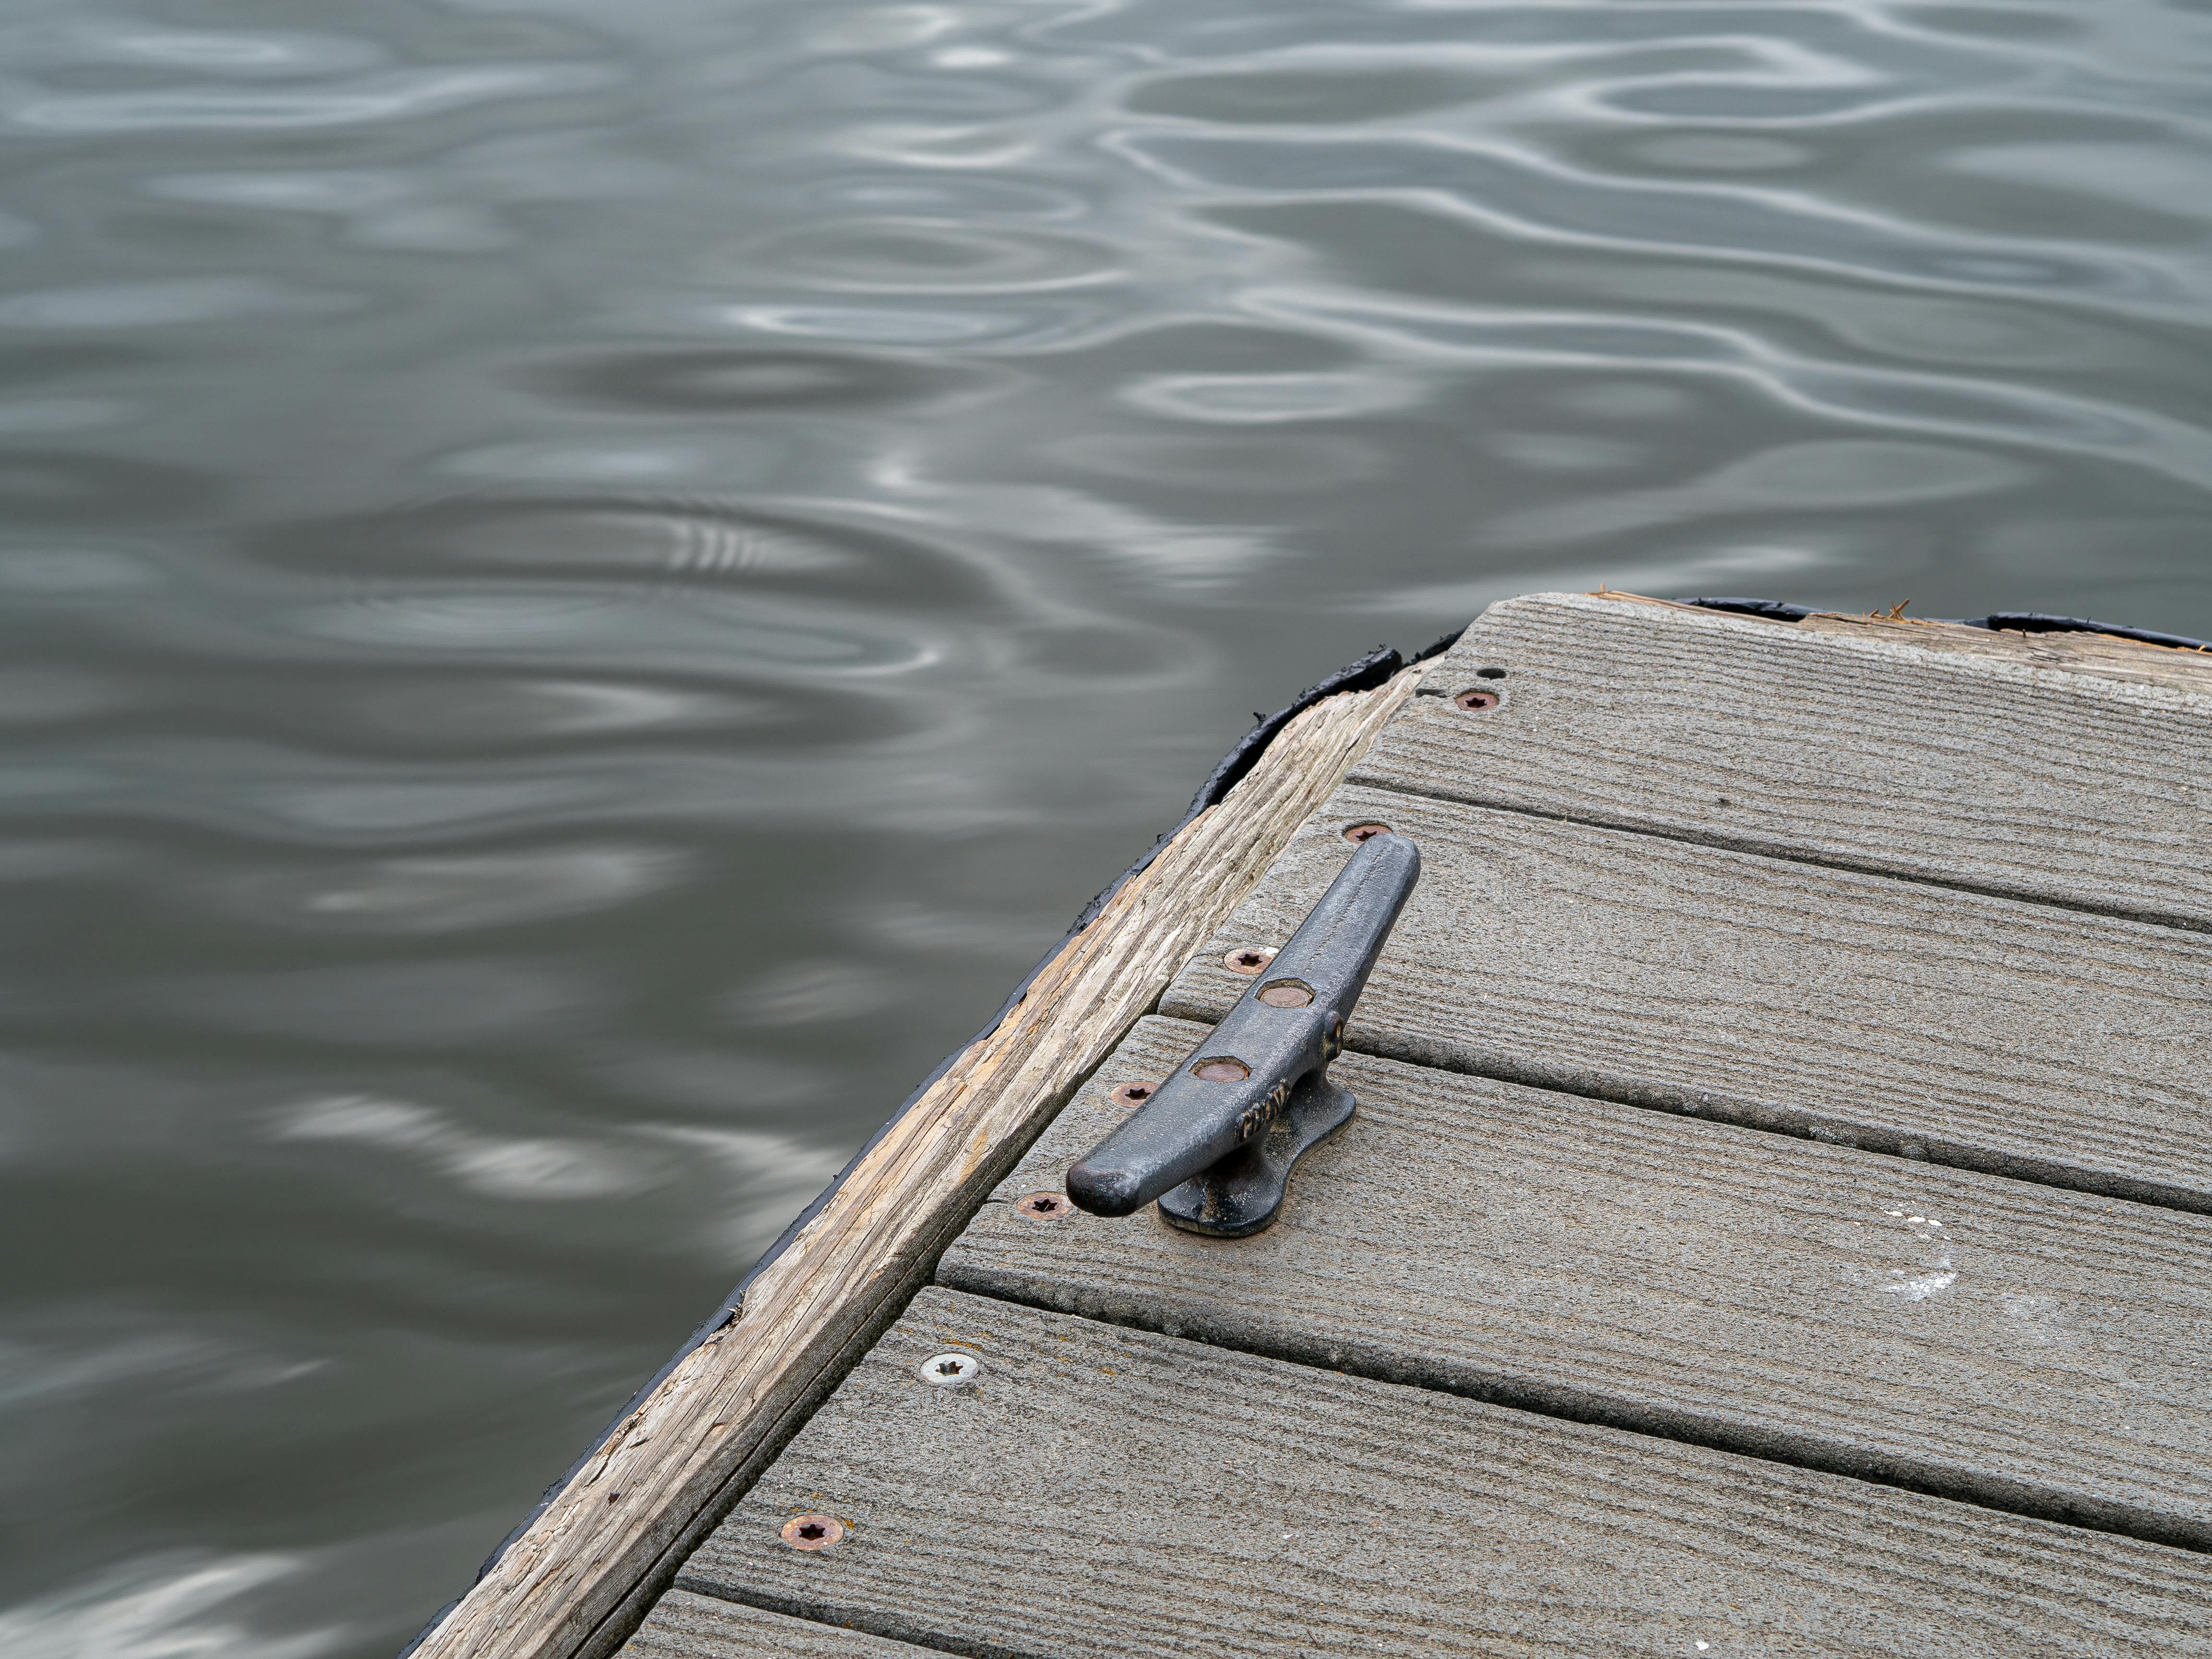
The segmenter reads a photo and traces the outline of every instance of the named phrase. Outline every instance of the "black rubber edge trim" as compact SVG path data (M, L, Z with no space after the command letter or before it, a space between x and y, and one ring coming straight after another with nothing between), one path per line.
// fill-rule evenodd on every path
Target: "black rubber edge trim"
M2028 612L1996 612L1984 617L1957 619L1966 624L1994 630L2027 632L2082 632L2103 635L2168 647L2203 651L2212 649L2206 641L2185 636L2079 618Z
M1680 599L1676 602L1710 610L1754 616L1770 619L1793 622L1800 621L1814 613L1811 608L1770 599L1734 597L1694 597Z
M1331 696L1378 688L1403 667L1440 653L1460 636L1455 631L1409 660L1390 647L1379 647L1314 684L1276 714L1262 718L1210 772L1182 817L1119 877L1085 905L1065 934L1040 958L987 1024L969 1040L945 1057L758 1259L735 1288L621 1408L486 1559L471 1583L480 1583L589 1462L602 1444L708 1337L732 1322L751 1284L785 1252L846 1182L860 1162L963 1055L994 1033L1024 1000L1036 978L1094 919L1115 894L1153 862L1163 847L1201 812L1217 805L1251 771L1269 744L1293 719ZM398 1655L408 1659L462 1598L458 1596L441 1608Z
M1457 643L1467 629L1463 627L1442 635L1429 646L1408 659L1408 664L1418 664L1428 661L1441 655Z
M2195 638L2081 618L2033 612L1995 612L1984 617L1933 619L1995 631L2091 633L2179 649L2212 651L2212 644ZM1680 599L1680 603L1715 611L1754 616L1774 620L1797 622L1817 613L1814 608L1769 599L1733 597L1695 597Z

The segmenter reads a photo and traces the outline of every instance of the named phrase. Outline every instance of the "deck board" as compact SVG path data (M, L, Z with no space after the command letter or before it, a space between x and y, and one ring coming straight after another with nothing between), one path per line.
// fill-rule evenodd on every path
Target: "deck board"
M2069 904L2212 928L2212 659L2106 640L2098 650L2057 637L2037 642L1962 629L1794 626L1590 596L1533 595L1492 607L1442 659L1352 776L1356 781L1481 804L1633 827L1757 851L1814 859ZM1464 714L1449 698L1467 688L1502 695L1496 709Z
M934 1289L927 1291L684 1570L685 1589L737 1595L922 1644L974 1654L1165 1656L1234 1650L1261 1659L1326 1653L1638 1656L1708 1653L1961 1658L2212 1653L2212 1577L2200 1555L1710 1450ZM777 1541L781 1521L804 1508L828 1509L854 1528L836 1549L803 1556ZM912 1368L956 1344L981 1356L981 1379L959 1391L923 1386Z
M1267 1233L1228 1242L1178 1233L1152 1216L1028 1218L1006 1200L1060 1187L1063 1170L1127 1113L1109 1098L1116 1083L1164 1076L1210 1028L1157 1018L1142 1024L1030 1153L939 1264L940 1285L1589 1420L1601 1420L2212 1550L2212 1218L1358 1056L1340 1060L1332 1073L1360 1097L1360 1115L1302 1165L1282 1219Z
M1423 876L1346 1032L1352 1048L1409 1061L1731 1121L2190 1209L2212 1209L2212 938L2191 932L1347 784L1299 831L1268 874L1168 989L1160 1012L1212 1023L1248 984L1220 963L1229 948L1282 944L1350 852L1339 831L1361 821L1388 821L1420 845Z
M855 1631L793 1617L680 1589L672 1589L661 1598L638 1631L620 1650L622 1659L927 1659L927 1650Z

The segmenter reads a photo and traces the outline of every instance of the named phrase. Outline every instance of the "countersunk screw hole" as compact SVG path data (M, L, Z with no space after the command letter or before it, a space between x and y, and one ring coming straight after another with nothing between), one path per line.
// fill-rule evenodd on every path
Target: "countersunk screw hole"
M1226 953L1223 963L1231 971L1245 975L1255 975L1271 961L1276 953L1273 950L1256 947L1242 947Z
M1133 1108L1141 1105L1156 1093L1159 1085L1156 1083L1148 1081L1122 1083L1112 1091L1110 1097L1115 1104L1126 1108Z
M1376 823L1365 823L1350 826L1342 832L1345 840L1356 845L1363 843L1379 835L1392 833L1389 825Z
M980 1362L971 1354L952 1351L924 1360L915 1371L921 1381L939 1388L954 1388L968 1382L980 1373Z
M1017 1201L1014 1207L1018 1213L1030 1219L1040 1220L1056 1219L1068 1212L1070 1206L1063 1194L1052 1192L1040 1192L1027 1194Z
M1459 708L1466 712L1482 712L1499 706L1500 698L1497 693L1481 689L1470 689L1459 692L1453 700Z
M845 1534L845 1527L836 1517L823 1515L801 1515L786 1522L780 1533L783 1541L793 1548L806 1552L818 1551L835 1546Z

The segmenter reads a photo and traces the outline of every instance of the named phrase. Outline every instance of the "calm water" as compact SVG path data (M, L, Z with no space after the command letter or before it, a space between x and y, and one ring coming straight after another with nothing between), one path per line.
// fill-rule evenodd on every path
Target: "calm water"
M1548 586L1740 592L1935 614L2033 606L2212 635L2212 7L2193 4L1054 3L867 5L695 0L11 0L0 21L0 1649L15 1659L300 1659L390 1654L848 1154L1180 805L1249 718L1379 640L1418 646L1499 596Z

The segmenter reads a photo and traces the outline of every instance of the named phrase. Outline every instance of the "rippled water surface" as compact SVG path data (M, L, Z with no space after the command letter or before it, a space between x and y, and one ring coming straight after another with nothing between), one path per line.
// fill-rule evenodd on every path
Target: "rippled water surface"
M1511 592L1559 586L1747 593L1935 614L2039 607L2210 635L2212 16L2198 3L1058 3L872 5L692 0L14 0L0 15L0 1649L16 1659L389 1655L850 1152L1158 828L1258 710L1381 640L1417 646Z

